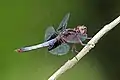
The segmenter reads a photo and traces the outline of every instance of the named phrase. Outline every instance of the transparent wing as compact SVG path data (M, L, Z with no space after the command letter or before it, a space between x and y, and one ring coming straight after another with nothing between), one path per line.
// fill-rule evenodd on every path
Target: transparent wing
M55 55L63 55L67 54L70 48L70 47L67 43L63 43L57 47L56 48L49 51L51 53Z
M57 32L60 32L66 29L67 25L70 15L70 13L67 13L63 19L62 18L61 24L60 22L58 29L57 27Z
M50 39L54 34L55 35L56 32L54 28L52 27L54 26L51 26L47 28L45 32L45 36L44 40L46 41L50 40ZM56 36L54 36L54 37L55 37Z

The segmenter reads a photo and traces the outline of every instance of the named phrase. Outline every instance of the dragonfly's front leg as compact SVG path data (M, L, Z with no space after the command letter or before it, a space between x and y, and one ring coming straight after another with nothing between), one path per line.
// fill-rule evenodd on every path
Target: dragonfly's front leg
M79 43L83 46L87 45L85 44L80 40L79 36L75 36L78 38Z

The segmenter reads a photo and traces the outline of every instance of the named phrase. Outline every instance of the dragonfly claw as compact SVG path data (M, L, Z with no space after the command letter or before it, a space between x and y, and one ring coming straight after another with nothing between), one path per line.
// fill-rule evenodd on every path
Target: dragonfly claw
M92 39L92 37L87 37L87 39Z
M82 46L86 46L88 44L81 44Z
M73 54L74 52L75 54L80 52L76 50L76 46L74 45L73 45L71 50Z

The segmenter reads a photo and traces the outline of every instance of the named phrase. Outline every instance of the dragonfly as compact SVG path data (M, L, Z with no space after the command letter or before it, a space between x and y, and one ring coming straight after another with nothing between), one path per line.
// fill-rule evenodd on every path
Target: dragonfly
M83 46L87 45L82 42L88 39L91 39L91 37L88 37L87 34L87 27L83 25L82 26L78 25L77 27L73 28L67 28L68 22L70 17L70 13L67 13L63 18L59 25L57 29L56 30L53 26L49 26L46 30L45 33L44 42L36 45L23 47L15 50L17 52L25 52L37 49L44 47L48 47L48 51L53 54L56 55L64 55L68 53L70 49L69 43L72 43L73 45L77 44L81 44ZM77 52L79 51L77 51L75 46L73 46L72 49L72 51Z

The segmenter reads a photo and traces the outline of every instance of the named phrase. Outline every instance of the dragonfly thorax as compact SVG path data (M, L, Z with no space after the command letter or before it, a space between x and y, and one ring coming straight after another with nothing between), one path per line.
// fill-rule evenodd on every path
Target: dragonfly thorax
M81 34L81 32L79 32L73 29L67 29L65 31L61 32L57 37L57 40L62 40L64 42L64 41L68 43L79 43L79 39L82 41L84 41L87 38L87 34ZM78 39L78 38L80 38Z

